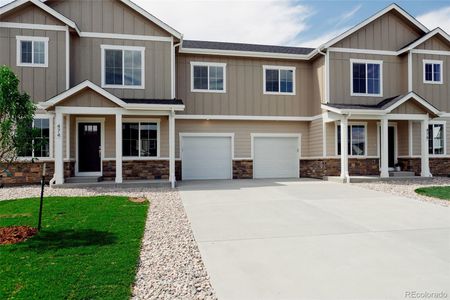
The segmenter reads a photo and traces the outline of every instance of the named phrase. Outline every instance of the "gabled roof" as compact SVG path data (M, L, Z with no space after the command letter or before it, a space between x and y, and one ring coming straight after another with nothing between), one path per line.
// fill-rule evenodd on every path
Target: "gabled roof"
M364 114L386 114L391 112L398 107L404 103L410 100L414 100L426 109L435 115L439 115L440 111L430 103L423 98L414 92L410 92L405 95L401 95L385 99L378 103L373 105L361 104L344 104L332 103L322 104L322 108L339 114L349 114L353 113Z
M80 35L80 31L77 26L76 23L69 19L64 16L55 10L38 0L16 0L12 2L1 7L0 8L0 15L19 7L28 3L31 3L40 8L46 12L62 22L73 29Z
M348 30L342 34L336 37L319 47L321 49L327 48L340 41L372 22L387 13L391 11L396 11L408 20L419 29L424 33L428 33L429 29L422 24L401 7L394 3L383 9L377 13L355 26Z
M398 51L398 54L401 54L410 50L411 50L420 45L431 38L436 35L440 35L441 36L450 43L450 37L445 31L438 27L419 38L403 48Z
M170 99L164 100L167 102L161 101L164 99L139 99L139 102L135 99L121 99L95 84L88 80L86 80L75 86L67 90L44 102L40 102L39 104L43 109L47 109L57 105L57 104L62 102L66 99L86 89L90 89L92 90L121 107L127 109L141 109L178 110L184 110L184 105L182 101L177 99Z

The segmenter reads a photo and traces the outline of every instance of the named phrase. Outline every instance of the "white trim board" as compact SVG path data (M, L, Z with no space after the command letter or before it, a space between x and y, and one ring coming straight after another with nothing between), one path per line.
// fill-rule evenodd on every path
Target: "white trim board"
M314 116L306 117L298 116L261 116L239 115L201 115L177 114L174 119L185 120L234 120L257 121L312 121L317 120L322 118L322 114Z

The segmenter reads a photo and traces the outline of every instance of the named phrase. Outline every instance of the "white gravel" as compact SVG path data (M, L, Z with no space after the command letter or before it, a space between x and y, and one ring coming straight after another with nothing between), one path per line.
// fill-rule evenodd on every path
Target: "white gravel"
M363 183L353 183L355 185L373 190L391 193L393 194L407 197L422 201L431 202L440 205L448 207L450 206L450 201L446 200L442 200L435 198L428 197L420 195L415 192L415 189L422 187L433 186L444 186L442 185L450 186L450 178L444 177L435 177L431 179L423 179L397 180L377 182Z
M119 195L139 197L143 196L150 200L150 207L147 219L136 280L133 290L132 299L217 299L211 285L182 203L178 191L174 190L141 188L102 188L72 189L54 189L46 188L45 196L78 196L109 195ZM40 188L35 186L0 188L0 200L34 197L40 196Z

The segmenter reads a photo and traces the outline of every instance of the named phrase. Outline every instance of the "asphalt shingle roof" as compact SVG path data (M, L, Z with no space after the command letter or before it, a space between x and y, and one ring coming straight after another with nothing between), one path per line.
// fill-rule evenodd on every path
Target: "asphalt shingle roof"
M315 50L314 48L296 47L265 45L253 44L237 43L219 42L205 41L183 40L182 48L191 49L200 49L221 50L236 51L259 52L300 55L306 55L310 53Z
M123 101L129 104L151 104L170 105L183 105L183 101L180 99L136 99L122 98Z

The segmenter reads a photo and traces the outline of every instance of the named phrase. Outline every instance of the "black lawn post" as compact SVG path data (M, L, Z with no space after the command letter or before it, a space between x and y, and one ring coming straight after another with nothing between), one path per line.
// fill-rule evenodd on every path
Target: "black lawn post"
M43 204L43 200L45 183L46 167L46 163L44 162L43 166L43 170L41 180L41 185L40 204L39 210L38 227L38 231L42 230L41 229L42 214Z

